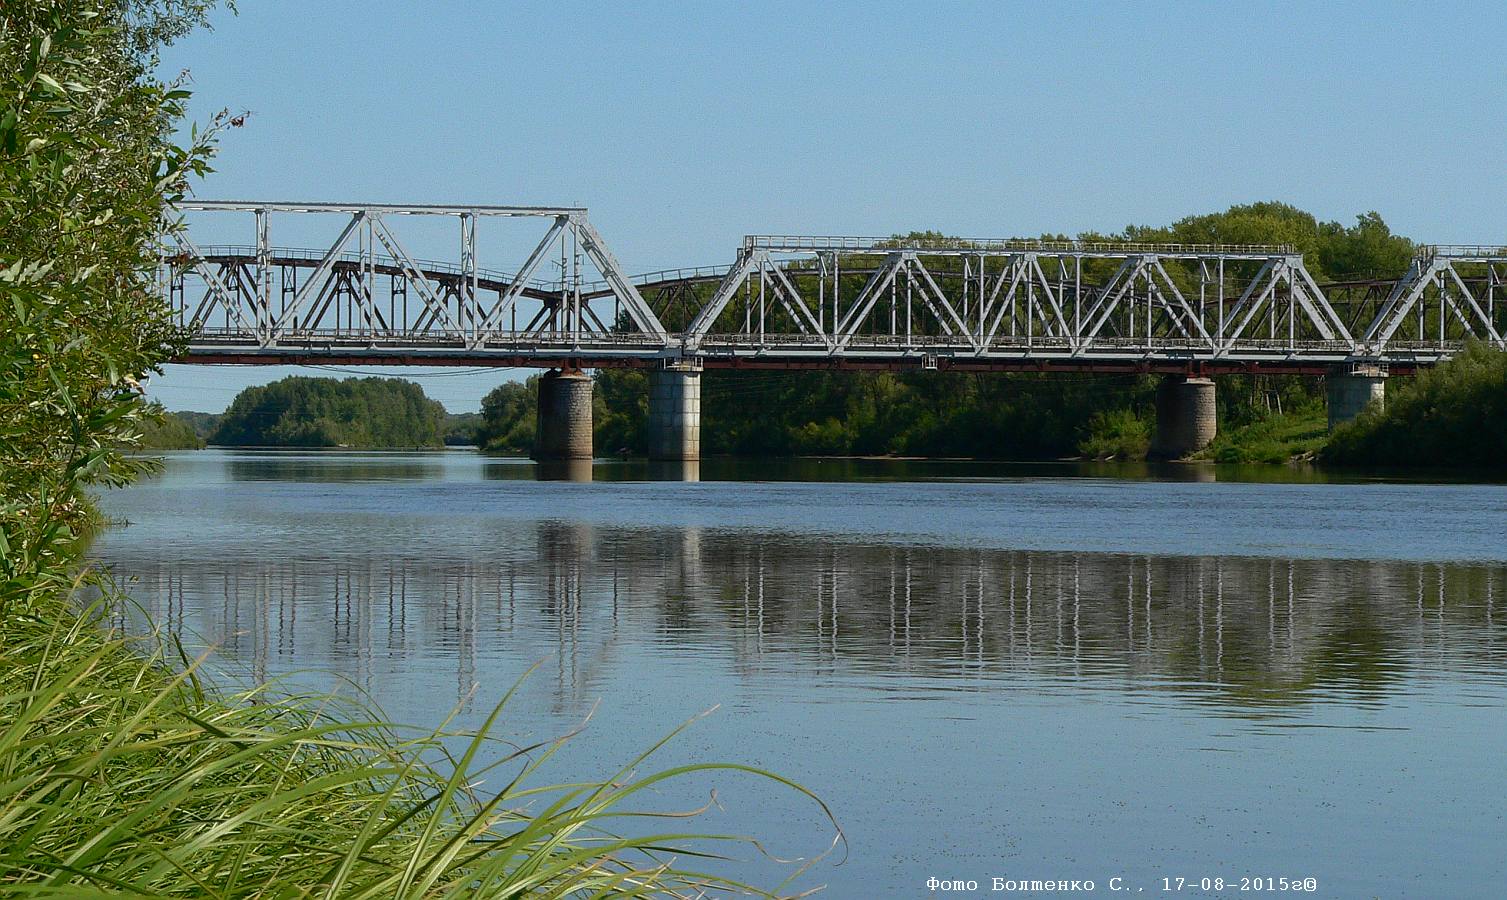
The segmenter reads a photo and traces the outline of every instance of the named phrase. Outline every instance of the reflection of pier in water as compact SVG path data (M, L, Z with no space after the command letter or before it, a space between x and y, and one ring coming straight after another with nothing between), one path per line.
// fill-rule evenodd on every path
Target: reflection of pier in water
M1121 556L840 543L796 535L686 529L621 529L543 520L495 536L496 557L421 557L357 550L333 556L153 559L136 547L128 558L106 560L140 579L135 593L156 621L216 642L262 677L297 668L334 668L368 684L374 660L400 668L405 657L453 658L460 697L478 680L478 659L506 655L525 663L553 654L562 704L580 696L625 635L644 643L687 641L724 645L746 677L794 671L833 679L857 670L951 678L958 689L980 689L1013 675L1076 679L1128 678L1141 688L1179 690L1248 707L1300 701L1312 690L1339 692L1359 700L1379 695L1404 668L1459 665L1462 658L1500 664L1506 656L1500 603L1507 577L1501 565L1238 558Z

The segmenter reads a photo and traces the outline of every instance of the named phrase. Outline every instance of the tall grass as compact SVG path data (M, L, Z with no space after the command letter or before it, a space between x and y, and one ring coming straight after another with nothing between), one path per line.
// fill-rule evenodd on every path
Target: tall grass
M1081 456L1097 459L1144 459L1150 446L1153 428L1151 423L1128 407L1094 413L1086 428L1086 434L1079 442L1077 450Z
M1307 459L1324 446L1327 436L1326 412L1322 406L1310 405L1293 411L1273 414L1246 424L1221 429L1210 446L1196 455L1222 463L1248 463L1283 464L1298 459Z
M4 665L0 665L0 894L12 896L378 897L643 897L743 893L773 897L790 883L766 891L714 874L721 846L758 847L746 836L693 834L678 821L696 813L647 813L638 803L648 789L697 773L738 773L776 782L826 808L807 790L773 773L737 764L691 765L640 775L655 746L603 781L536 785L538 771L565 739L509 750L499 762L480 764L499 747L485 737L506 708L506 697L457 753L453 735L443 730L408 735L353 703L280 693L263 685L229 693L205 685L199 660L189 660L169 642L130 638L106 627L101 603L80 615L55 596L8 611ZM620 837L612 826L645 819L667 823L662 832Z

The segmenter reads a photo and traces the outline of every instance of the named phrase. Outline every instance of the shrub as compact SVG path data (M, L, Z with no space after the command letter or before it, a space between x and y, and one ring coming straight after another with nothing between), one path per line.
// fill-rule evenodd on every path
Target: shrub
M1456 357L1409 380L1390 379L1385 407L1368 410L1356 419L1337 428L1320 455L1324 461L1338 464L1473 467L1507 470L1507 353L1475 342Z

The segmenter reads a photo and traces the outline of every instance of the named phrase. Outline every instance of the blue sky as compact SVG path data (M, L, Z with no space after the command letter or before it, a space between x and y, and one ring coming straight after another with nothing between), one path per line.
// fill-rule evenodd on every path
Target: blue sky
M1017 3L627 3L287 2L241 0L240 16L216 15L214 32L193 35L165 53L162 73L190 70L198 119L225 107L250 113L246 126L226 133L216 171L199 191L208 198L585 205L628 271L729 262L744 233L886 234L926 228L974 236L1008 236L1156 224L1253 200L1282 199L1334 220L1376 209L1398 231L1428 242L1502 242L1507 233L1507 20L1498 4ZM219 410L242 388L294 370L173 367L152 389L170 408ZM475 409L485 391L513 373L483 372L417 379L452 410Z

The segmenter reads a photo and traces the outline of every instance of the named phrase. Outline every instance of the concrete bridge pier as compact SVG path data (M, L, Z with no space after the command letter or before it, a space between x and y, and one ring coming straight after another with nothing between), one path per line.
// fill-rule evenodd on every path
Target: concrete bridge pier
M592 379L578 369L550 370L541 377L538 388L536 430L533 458L539 461L590 460L593 456Z
M1156 427L1149 453L1152 458L1171 459L1185 457L1205 448L1214 440L1217 430L1216 393L1214 382L1210 378L1187 376L1166 376L1156 392Z
M1381 406L1385 401L1385 385L1387 374L1380 365L1368 364L1348 364L1335 367L1326 375L1326 386L1329 430L1358 416L1372 405Z
M651 371L649 378L649 400L648 443L649 459L659 461L697 461L700 456L701 371L687 366L678 365Z

